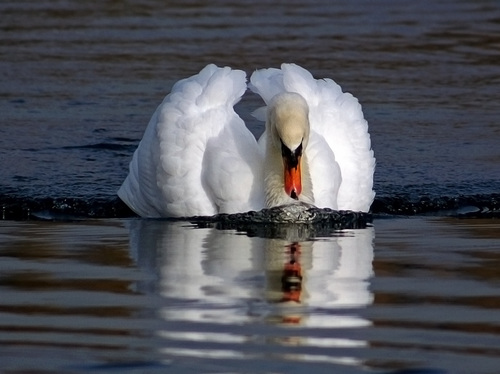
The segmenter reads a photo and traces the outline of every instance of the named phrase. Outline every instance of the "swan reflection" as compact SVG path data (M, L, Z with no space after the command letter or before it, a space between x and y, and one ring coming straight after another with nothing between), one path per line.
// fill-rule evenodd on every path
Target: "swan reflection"
M300 239L300 231L292 227L288 235L278 239L253 237L234 231L226 231L213 228L197 228L185 222L138 220L130 222L131 251L139 266L156 275L155 281L142 285L142 290L159 294L164 303L158 312L162 320L168 322L158 334L169 341L163 352L177 356L249 358L250 354L247 349L241 351L237 347L250 342L275 346L291 345L301 347L365 347L366 342L339 336L337 329L369 326L371 322L354 312L371 303L374 299L368 287L372 271L374 231L372 227L361 230L346 230L329 237ZM357 364L353 358L327 356L329 362ZM287 352L282 358L308 361L310 354L293 354L291 358ZM299 333L301 328L321 328L322 336L312 336L307 331ZM206 346L201 347L199 343L218 344L217 349ZM313 356L315 360L327 360L325 355ZM285 333L282 329L286 326L295 328ZM194 324L205 326L201 332ZM324 331L333 331L325 336Z

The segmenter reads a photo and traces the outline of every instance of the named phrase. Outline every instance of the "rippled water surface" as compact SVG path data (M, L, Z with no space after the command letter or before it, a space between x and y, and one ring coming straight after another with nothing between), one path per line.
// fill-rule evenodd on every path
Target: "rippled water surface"
M360 100L370 127L377 164L375 186L379 197L396 193L444 195L470 194L498 192L500 176L500 132L498 124L498 103L500 99L500 4L491 0L467 1L335 1L238 2L234 1L171 1L161 4L155 1L1 1L0 64L2 74L0 89L2 178L0 182L0 194L36 197L112 197L126 175L128 163L154 110L176 81L196 73L208 63L233 66L249 73L258 68L276 66L284 62L296 62L307 68L317 77L331 77ZM262 125L252 120L249 113L261 105L259 99L250 94L237 108L255 133L260 134Z
M460 219L456 216L499 217L500 131L498 120L500 93L500 5L496 0L350 1L130 1L0 1L0 200L3 219L0 223L0 370L9 373L97 372L254 373L497 373L500 366L499 219ZM276 236L194 227L193 223L128 219L117 203L116 192L126 175L128 164L153 111L177 80L194 74L210 62L251 72L262 67L278 66L283 62L297 62L318 77L330 77L360 100L369 126L376 159L374 223L369 229L323 232L319 238L306 235L303 227L281 227ZM249 115L262 103L249 93L236 108L256 135L263 127ZM379 213L398 214L432 213L433 217L387 218Z
M0 358L2 369L9 373L42 372L77 372L274 373L334 372L349 373L380 372L421 373L496 373L500 364L499 275L498 271L500 226L496 220L464 220L444 218L377 219L373 227L361 230L347 230L313 240L301 240L301 231L292 226L281 238L249 237L243 233L206 228L196 228L188 223L148 220L106 220L69 223L0 222Z

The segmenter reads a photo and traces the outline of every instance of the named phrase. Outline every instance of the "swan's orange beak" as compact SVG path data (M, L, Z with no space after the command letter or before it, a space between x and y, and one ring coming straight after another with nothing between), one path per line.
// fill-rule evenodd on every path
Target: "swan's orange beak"
M299 196L302 190L301 177L301 169L300 167L301 155L298 155L294 161L287 157L283 157L284 167L284 185L286 194L294 199L298 200L298 196Z

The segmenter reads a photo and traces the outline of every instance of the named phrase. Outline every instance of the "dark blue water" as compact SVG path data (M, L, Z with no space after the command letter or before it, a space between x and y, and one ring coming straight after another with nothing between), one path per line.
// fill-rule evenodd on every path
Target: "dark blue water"
M344 230L310 239L294 227L283 227L283 237L268 237L231 230L201 229L184 222L132 219L107 219L57 222L39 221L0 221L0 360L2 372L15 374L34 373L250 373L455 374L496 374L500 363L499 277L498 271L500 223L493 219L461 219L442 217L376 219L373 227L360 230Z
M165 373L265 373L494 374L500 366L499 277L499 222L500 198L500 127L498 119L500 96L500 3L495 0L372 0L250 1L222 0L135 1L9 0L0 1L0 208L0 370L9 373ZM153 111L178 79L193 75L210 62L251 72L258 68L278 66L283 62L296 62L318 77L330 77L360 100L369 126L377 164L372 221L365 229L334 230L297 226L224 227L207 221L196 223L136 219L115 196ZM248 94L236 108L257 136L264 130L249 114L262 103Z
M2 75L0 82L0 153L1 163L0 196L6 217L20 218L32 211L64 205L68 211L93 216L99 204L99 216L128 215L116 200L115 193L126 175L128 163L154 110L177 80L196 73L207 63L232 66L250 72L258 68L276 66L283 62L296 62L307 68L317 77L331 77L360 100L368 121L377 163L375 178L376 201L373 212L411 212L422 199L437 199L434 205L447 205L442 200L466 197L466 203L450 204L465 207L480 194L480 205L498 199L500 180L500 131L498 124L498 104L500 97L500 69L499 60L500 5L494 1L449 1L442 2L422 1L305 2L260 3L179 1L161 5L153 1L129 3L91 1L76 3L72 1L2 2L0 6L0 64ZM262 104L250 94L237 108L255 134L262 132L262 125L251 118L249 113ZM402 208L392 209L395 197ZM499 208L493 201L488 208Z

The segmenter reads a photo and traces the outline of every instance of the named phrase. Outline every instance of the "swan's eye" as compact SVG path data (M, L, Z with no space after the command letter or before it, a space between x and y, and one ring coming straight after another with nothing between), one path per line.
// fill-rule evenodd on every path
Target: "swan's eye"
M302 141L299 146L296 148L295 153L295 157L297 157L297 158L301 156L302 154Z
M281 144L282 156L285 157L290 157L288 156L292 154L291 153L290 149L286 146L284 144L282 140L280 139Z

